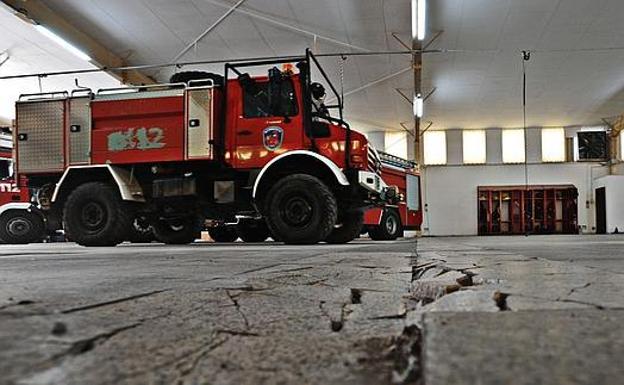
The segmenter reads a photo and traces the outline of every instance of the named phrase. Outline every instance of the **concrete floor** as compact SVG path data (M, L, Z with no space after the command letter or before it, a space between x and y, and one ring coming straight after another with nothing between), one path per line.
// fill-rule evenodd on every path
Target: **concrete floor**
M357 241L347 245L287 246L275 243L222 245L203 243L178 247L150 244L88 249L71 244L42 244L0 247L0 384L389 384L420 384L511 383L619 384L624 371L619 365L608 365L624 353L621 329L624 305L624 236L537 236L531 237L428 238L393 242ZM552 325L550 329L535 327L542 324Z
M533 235L526 237L522 236L478 237L471 237L459 238L453 241L472 246L482 247L486 249L520 253L526 256L533 256L556 261L565 261L599 269L605 269L612 272L618 272L624 274L624 234L618 235L594 235L588 236L566 235Z

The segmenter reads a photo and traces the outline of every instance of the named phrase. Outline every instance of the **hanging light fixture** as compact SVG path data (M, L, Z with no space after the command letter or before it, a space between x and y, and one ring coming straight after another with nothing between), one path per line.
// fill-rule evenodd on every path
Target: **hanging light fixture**
M421 41L425 39L426 33L426 12L427 4L426 0L411 0L411 6L412 36L413 40L417 40Z
M424 102L422 96L423 95L419 93L414 96L413 107L413 115L419 118L423 118L422 117L424 113Z

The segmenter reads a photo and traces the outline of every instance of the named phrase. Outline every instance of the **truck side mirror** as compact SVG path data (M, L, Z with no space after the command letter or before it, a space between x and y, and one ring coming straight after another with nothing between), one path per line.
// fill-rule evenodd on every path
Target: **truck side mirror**
M318 121L313 121L311 125L311 129L310 136L313 138L327 138L331 136L329 125L326 123Z

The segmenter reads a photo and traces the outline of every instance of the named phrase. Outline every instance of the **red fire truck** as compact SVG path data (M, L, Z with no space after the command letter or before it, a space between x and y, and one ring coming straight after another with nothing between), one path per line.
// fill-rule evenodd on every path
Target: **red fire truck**
M82 245L95 246L115 245L129 238L133 222L140 220L153 227L157 240L171 244L182 244L194 241L205 222L212 223L211 234L216 237L229 228L222 224L233 223L251 233L273 234L288 244L310 244L318 242L343 243L354 239L361 231L364 209L395 202L398 196L396 188L387 186L379 173L380 165L364 135L352 130L343 117L343 101L315 56L308 50L304 56L262 61L227 63L223 76L200 72L175 73L169 84L93 91L87 89L59 93L23 95L17 103L16 146L17 174L28 177L30 187L37 189L38 205L44 210L50 227L63 227L68 238ZM338 101L332 105L318 104L322 86L311 79L313 67ZM253 76L246 72L262 67L267 75Z
M398 186L399 198L395 204L370 209L365 213L364 228L373 240L393 240L403 236L404 230L420 230L423 218L422 214L420 192L420 174L416 171L416 163L382 152L378 152L382 164L381 173L383 179L390 185Z

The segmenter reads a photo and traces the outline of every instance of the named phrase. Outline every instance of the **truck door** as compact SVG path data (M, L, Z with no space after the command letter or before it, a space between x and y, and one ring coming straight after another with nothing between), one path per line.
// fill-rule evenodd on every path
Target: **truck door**
M234 132L234 142L235 146L233 150L234 166L238 168L261 168L275 157L287 151L302 148L303 138L303 124L300 104L298 100L299 82L294 81L293 77L279 74L281 79L275 80L278 75L274 72L269 79L263 78L257 80L249 79L251 83L239 81L236 86L240 87L240 93L234 93L243 100L233 101L240 106Z

